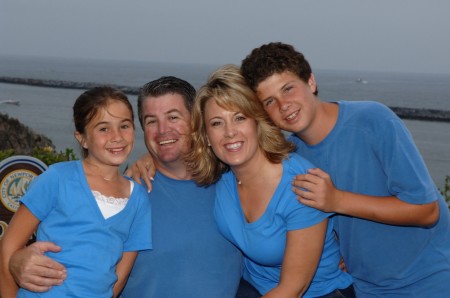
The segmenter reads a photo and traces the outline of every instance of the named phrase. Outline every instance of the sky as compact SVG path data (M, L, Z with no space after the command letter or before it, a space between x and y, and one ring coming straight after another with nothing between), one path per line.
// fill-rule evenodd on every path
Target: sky
M21 0L0 0L0 55L16 55L144 61L159 62L192 63L219 65L227 63L239 64L252 49L268 42L279 41L291 44L305 55L314 69L351 70L427 73L450 73L450 0L343 0L339 1L311 0L160 0L41 0L37 1Z

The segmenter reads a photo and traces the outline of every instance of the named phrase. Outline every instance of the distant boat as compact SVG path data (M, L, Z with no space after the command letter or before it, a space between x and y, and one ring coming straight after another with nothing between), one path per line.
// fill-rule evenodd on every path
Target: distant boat
M357 83L366 84L369 82L366 80L361 79L363 78L358 78L356 81Z
M20 105L20 101L18 100L14 100L8 99L10 100L2 100L1 99L0 104L8 104L15 105L19 106Z

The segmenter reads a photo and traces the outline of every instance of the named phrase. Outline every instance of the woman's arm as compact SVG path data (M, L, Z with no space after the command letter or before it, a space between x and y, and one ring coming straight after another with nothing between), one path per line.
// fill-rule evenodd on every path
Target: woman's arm
M36 229L39 223L39 221L29 210L25 205L21 205L11 220L7 229L0 243L0 296L3 298L15 298L18 290L18 286L15 281L9 270L9 262L13 254L18 250L24 247Z
M116 272L118 279L113 288L114 298L118 297L120 293L124 287L127 281L130 272L133 266L135 260L137 256L137 252L124 252L121 261L117 264L116 268Z
M328 218L319 223L308 228L290 231L287 232L286 246L281 271L280 280L278 286L267 293L262 297L267 298L297 298L302 296L308 288L312 280L315 273L321 257L324 244L328 221Z
M318 168L307 171L309 173L296 176L294 182L294 192L298 195L298 199L302 204L327 212L333 212L387 224L410 226L431 226L436 223L439 217L439 206L437 201L426 204L411 204L403 201L394 196L384 197L371 196L344 191L336 189L333 184L329 175ZM307 191L301 189L306 189Z

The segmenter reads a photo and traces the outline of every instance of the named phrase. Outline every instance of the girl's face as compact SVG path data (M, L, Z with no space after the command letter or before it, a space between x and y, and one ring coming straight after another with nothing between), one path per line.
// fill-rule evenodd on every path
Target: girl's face
M260 152L257 134L257 124L255 120L247 117L240 112L227 110L219 106L214 99L209 99L205 106L204 118L208 140L215 155L223 162L233 168L247 164Z
M85 134L75 133L77 139L83 148L87 149L88 153L87 159L92 163L114 166L118 166L125 162L128 156L131 152L134 144L134 128L132 120L132 113L125 104L117 100L111 100L106 107L99 109L97 113L87 125L85 130Z

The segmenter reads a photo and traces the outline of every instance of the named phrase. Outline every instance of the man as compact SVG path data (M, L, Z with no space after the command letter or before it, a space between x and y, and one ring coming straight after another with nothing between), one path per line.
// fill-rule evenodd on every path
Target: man
M200 297L211 298L235 297L242 271L242 257L240 252L220 235L216 228L212 212L214 203L215 187L202 188L193 182L184 162L184 155L190 151L190 113L196 90L186 81L173 77L162 77L143 86L138 97L138 117L144 132L146 146L155 163L156 169L152 192L148 194L152 202L153 250L140 252L122 294L122 298L149 297ZM27 270L20 269L22 263L30 265L28 253L20 252L11 269L21 285L33 289L34 284L26 284L24 276L19 276ZM39 271L35 271L35 275L42 275L44 270L48 276L56 273L42 265ZM34 254L35 258L61 269L59 265ZM45 280L50 287L55 280L50 278ZM60 278L57 282L64 282ZM36 262L30 264L37 266Z
M372 102L324 102L319 99L315 78L306 59L290 45L279 43L270 43L255 49L242 62L241 70L247 82L255 92L273 121L282 129L293 133L291 140L298 145L298 152L318 167L305 175L299 175L294 182L300 203L329 212L334 212L338 214L335 218L341 253L349 273L353 276L357 297L450 297L450 219L446 204L438 192L414 143L410 134L400 119L385 106Z

